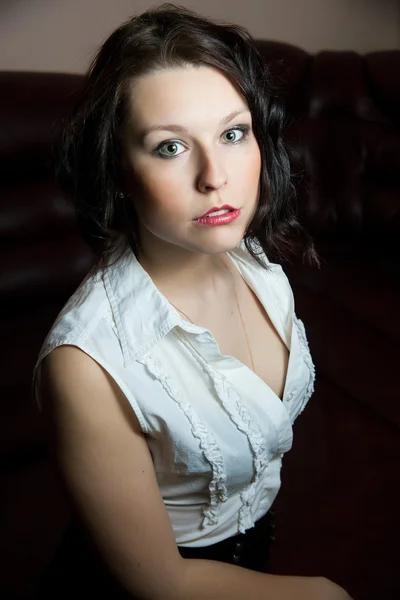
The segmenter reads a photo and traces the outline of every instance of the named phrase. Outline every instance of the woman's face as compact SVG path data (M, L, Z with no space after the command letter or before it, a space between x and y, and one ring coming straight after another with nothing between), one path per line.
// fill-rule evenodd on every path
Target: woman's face
M135 80L130 105L130 120L124 134L124 165L126 177L126 191L130 195L140 221L140 243L161 245L172 244L190 251L211 254L229 251L240 243L255 212L258 200L261 163L260 151L252 130L251 114L244 100L225 76L213 68L191 66L158 71ZM221 207L225 204L240 210L239 216L230 223L213 226L198 223L197 219L213 207Z

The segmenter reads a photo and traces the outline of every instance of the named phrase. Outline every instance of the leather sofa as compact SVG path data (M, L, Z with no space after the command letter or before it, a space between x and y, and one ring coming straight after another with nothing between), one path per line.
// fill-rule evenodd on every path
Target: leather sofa
M314 56L284 43L259 41L260 48L273 73L290 115L287 133L297 191L299 216L314 237L322 262L320 270L295 263L285 267L295 293L298 315L305 323L316 368L316 388L310 403L296 422L293 448L284 459L281 491L276 502L276 528L270 563L270 572L304 575L326 575L344 586L356 600L400 599L400 480L400 393L397 378L400 359L400 51L375 52L362 56L352 52L322 52ZM69 519L68 506L48 456L45 425L32 400L30 387L32 371L40 345L61 307L86 274L92 255L78 235L71 205L54 180L52 148L58 144L59 132L84 81L81 75L46 73L0 72L0 320L2 342L0 420L1 501L0 522L0 597L8 600L31 598L36 582L58 546Z

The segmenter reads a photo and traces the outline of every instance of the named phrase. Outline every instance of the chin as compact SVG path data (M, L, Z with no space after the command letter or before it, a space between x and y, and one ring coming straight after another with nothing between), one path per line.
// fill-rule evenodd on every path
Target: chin
M213 240L212 237L203 244L201 244L203 250L199 250L207 254L216 254L225 253L234 250L241 242L246 232L241 231L239 232L228 232L230 233L222 236L216 236Z

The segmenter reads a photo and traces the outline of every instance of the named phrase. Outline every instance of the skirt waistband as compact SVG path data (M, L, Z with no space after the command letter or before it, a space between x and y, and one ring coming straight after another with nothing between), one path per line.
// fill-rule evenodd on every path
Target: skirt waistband
M253 528L247 530L244 534L240 533L214 544L205 547L191 548L178 546L178 550L183 558L193 558L213 560L234 564L257 571L265 572L267 568L267 564L270 544L274 539L273 534L275 526L274 519L274 512L270 510L260 519L255 524Z

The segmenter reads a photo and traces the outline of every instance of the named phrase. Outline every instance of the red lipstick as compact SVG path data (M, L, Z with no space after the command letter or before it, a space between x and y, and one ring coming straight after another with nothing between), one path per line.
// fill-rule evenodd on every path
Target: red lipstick
M235 209L229 205L225 205L221 207L213 207L208 210L204 215L194 220L199 224L207 226L212 226L223 225L228 224L235 220L240 214L240 209ZM211 213L219 213L214 215Z
M235 208L229 205L224 205L220 207L212 207L205 213L200 217L198 218L203 218L207 216L208 214L212 212L216 212L222 210L228 210L232 211L236 210Z

